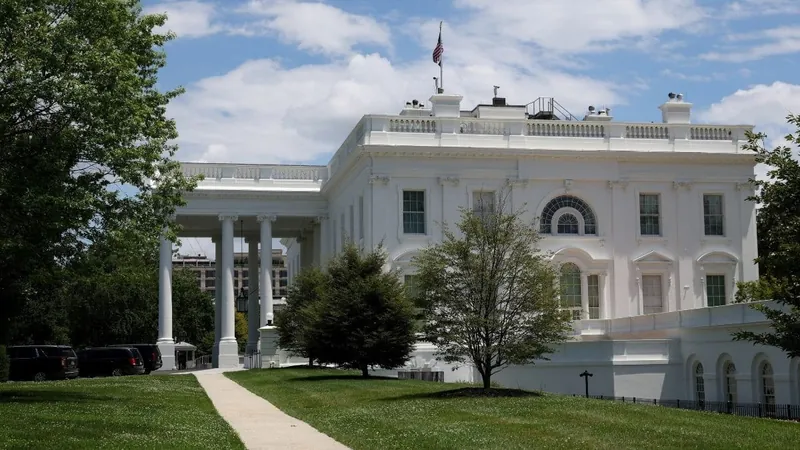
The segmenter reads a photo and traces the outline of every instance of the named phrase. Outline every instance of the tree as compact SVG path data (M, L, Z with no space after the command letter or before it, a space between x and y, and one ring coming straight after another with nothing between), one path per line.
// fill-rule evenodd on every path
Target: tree
M302 270L294 279L289 288L286 306L275 315L275 323L278 333L278 346L296 355L309 358L309 365L313 367L315 356L315 351L312 332L318 320L316 313L318 305L330 285L330 276L318 267L309 267Z
M437 345L438 358L450 363L471 363L481 375L484 389L490 389L492 375L512 364L527 364L536 359L547 359L545 355L554 351L552 345L565 341L569 328L570 317L559 309L558 270L536 246L540 238L535 224L523 220L524 209L509 212L507 202L508 190L504 189L476 210L461 208L461 220L457 225L458 234L444 224L444 240L425 249L413 260L417 270L416 288L423 298L425 339Z
M154 34L152 29L165 23L165 15L143 15L138 0L7 0L0 3L0 33L2 40L0 59L0 238L0 346L7 344L11 321L30 299L46 300L36 290L31 278L63 265L108 231L131 225L139 243L155 243L165 227L175 228L169 217L182 201L182 193L194 187L194 180L185 179L173 157L177 147L168 143L177 136L174 122L165 118L165 106L182 90L158 91L156 74L165 64L164 45L173 36Z
M744 340L759 344L778 347L787 353L788 357L800 357L800 165L793 155L800 144L800 116L788 115L786 121L797 129L785 137L786 144L770 150L765 145L766 134L760 133L749 133L745 148L756 153L756 162L768 165L767 180L751 180L757 191L748 200L761 204L758 213L759 256L755 260L764 276L758 281L739 283L736 296L738 302L752 302L762 300L774 300L785 308L772 308L763 303L753 303L750 307L763 313L771 323L773 330L760 333L740 331L734 333L734 340Z
M310 334L315 349L319 349L315 354L320 363L330 363L346 368L359 369L364 377L369 377L369 368L374 366L389 369L404 365L408 361L416 343L414 322L415 316L413 304L405 295L405 289L395 271L385 271L386 254L382 247L365 254L351 242L346 245L340 254L331 260L327 268L329 283L320 301L312 304L311 316L316 318Z

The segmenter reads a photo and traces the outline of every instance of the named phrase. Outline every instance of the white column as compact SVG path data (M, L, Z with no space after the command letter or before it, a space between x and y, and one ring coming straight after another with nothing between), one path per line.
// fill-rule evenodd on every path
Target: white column
M272 264L272 223L276 220L276 216L262 215L257 218L260 224L261 255L260 268L260 278L259 291L261 300L260 319L259 325L262 326L272 325L274 317L273 312L273 295Z
M218 273L221 283L221 333L219 347L219 367L223 368L238 367L238 346L235 335L235 307L233 275L234 269L234 221L238 220L238 216L226 215L219 215L222 225L222 237L221 241L222 253L217 259L222 263Z
M250 354L257 351L259 338L259 322L260 314L257 310L259 309L259 252L258 250L259 242L258 238L251 238L248 239L248 304L248 337L246 353Z
M159 288L159 304L158 335L157 344L162 355L162 365L161 370L173 370L175 367L174 340L173 340L172 317L172 242L162 235L160 243Z
M588 274L582 270L580 277L581 285L581 307L582 311L581 318L584 319L588 319L589 317L588 287Z
M219 367L219 343L221 335L221 318L222 296L221 258L222 252L221 235L219 234L212 238L215 244L215 286L214 315L214 343L212 351L212 367L216 368Z

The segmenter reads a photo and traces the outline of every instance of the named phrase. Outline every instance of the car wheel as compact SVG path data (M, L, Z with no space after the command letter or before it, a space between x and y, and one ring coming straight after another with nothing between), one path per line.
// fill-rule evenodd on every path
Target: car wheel
M33 380L37 382L47 381L47 377L46 373L42 372L38 372L34 374Z
M118 376L122 376L122 373L121 369L117 368L115 369L113 369L111 373L111 376L118 377Z

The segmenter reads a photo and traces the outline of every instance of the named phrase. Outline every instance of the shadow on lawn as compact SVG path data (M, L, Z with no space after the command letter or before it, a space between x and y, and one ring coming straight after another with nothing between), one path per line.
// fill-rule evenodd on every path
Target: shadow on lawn
M468 387L464 388L452 389L440 391L416 393L381 399L385 401L410 400L429 399L479 398L512 398L535 397L540 397L543 395L537 392L518 389L503 389L493 388L486 390L480 387Z
M396 378L377 376L363 377L360 375L332 374L330 375L313 375L289 378L287 381L332 381L336 380L357 381L373 381L377 380L382 381L386 380L395 381L399 380Z
M0 404L9 404L18 403L22 404L41 403L59 403L57 402L70 403L108 401L115 400L110 396L73 391L53 390L27 390L9 389L0 391Z

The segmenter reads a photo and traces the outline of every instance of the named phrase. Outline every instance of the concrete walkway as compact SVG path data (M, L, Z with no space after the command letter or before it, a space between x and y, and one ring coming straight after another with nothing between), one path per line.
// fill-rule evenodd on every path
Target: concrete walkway
M284 413L270 403L237 384L220 373L206 373L198 372L194 373L219 413L236 431L247 449L254 450L259 449L336 450L349 449L347 447L308 425Z

